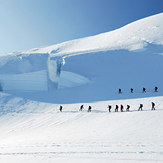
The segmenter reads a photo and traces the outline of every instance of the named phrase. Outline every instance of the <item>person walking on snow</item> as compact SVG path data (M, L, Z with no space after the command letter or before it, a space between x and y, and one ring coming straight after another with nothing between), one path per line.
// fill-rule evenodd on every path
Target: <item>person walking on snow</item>
M121 112L123 112L123 105L120 106Z
M146 93L146 90L143 86L143 93Z
M155 92L159 91L158 90L158 87L155 86Z
M84 105L81 105L80 109L78 110L81 111L82 111L84 107Z
M140 106L138 110L138 112L141 108L142 111L143 105L144 104L140 104Z
M150 102L152 103L152 110L155 110L155 103L154 102Z
M127 105L126 111L129 111L130 105Z
M115 110L115 112L118 112L118 107L119 109L118 105L116 105Z
M61 111L59 112L62 112L62 108L64 107L60 106L59 110Z
M88 112L91 112L91 106L88 107Z
M110 113L111 111L111 107L113 106L109 105L108 104L108 109Z

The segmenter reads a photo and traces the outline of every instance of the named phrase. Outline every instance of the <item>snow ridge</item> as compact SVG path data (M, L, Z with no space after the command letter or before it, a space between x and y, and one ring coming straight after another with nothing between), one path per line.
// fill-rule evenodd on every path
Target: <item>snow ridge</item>
M149 43L150 44L163 45L163 25L162 21L163 17L163 13L162 13L155 15L136 21L116 30L104 33L97 35L79 39L74 40L65 42L63 43L45 47L27 51L23 53L48 53L52 55L63 56L81 54L91 52L105 51L112 50L119 50L123 49L131 51L145 50L145 49Z

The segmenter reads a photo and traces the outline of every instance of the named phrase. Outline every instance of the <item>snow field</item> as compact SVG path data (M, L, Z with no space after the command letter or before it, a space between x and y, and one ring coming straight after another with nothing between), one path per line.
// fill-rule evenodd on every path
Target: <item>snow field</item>
M15 110L1 116L0 122L1 124L0 133L1 131L0 139L1 143L0 150L0 160L9 161L9 158L19 162L23 159L27 162L47 162L73 162L77 160L80 162L84 161L89 162L109 161L110 162L161 162L163 159L163 143L162 138L163 134L162 129L163 128L162 117L163 110L162 105L163 97L149 97L151 98L122 100L102 101L91 103L84 103L84 109L81 113L79 110L81 103L73 104L63 104L63 112L59 112L59 105L34 102L30 101L24 101L23 107L16 104L20 103L20 99L14 98L15 106L19 106ZM130 104L131 108L130 112L121 112L115 113L114 108L115 104L122 105ZM151 110L151 101L156 102L156 111ZM137 111L140 102L144 104L143 111ZM108 113L107 106L109 104L113 105L112 112ZM87 109L90 104L92 107L92 112L88 113ZM30 109L26 109L27 105Z

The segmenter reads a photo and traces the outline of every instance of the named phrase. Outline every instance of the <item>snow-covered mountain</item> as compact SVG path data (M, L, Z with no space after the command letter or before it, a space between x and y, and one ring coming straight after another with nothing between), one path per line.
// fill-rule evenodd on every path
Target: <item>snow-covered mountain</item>
M121 87L121 84L118 82L119 78L131 80L127 85L135 87L135 80L139 77L143 78L140 86L147 86L146 81L149 70L151 68L151 77L153 76L157 77L160 73L161 68L158 65L157 60L161 61L162 57L154 57L153 54L161 54L163 42L163 26L161 21L163 16L163 13L139 20L116 30L85 38L70 41L59 44L46 47L33 49L28 51L1 56L0 71L1 87L5 90L27 90L49 90L52 88L61 88L77 86L84 84L89 83L92 78L95 74L100 75L101 80L106 80L112 88L114 84L112 80L116 80L117 84L116 87ZM154 67L156 63L156 72L155 73L147 62L151 63ZM139 69L141 65L145 65L144 70L145 75ZM156 83L151 82L149 87L159 84L157 79ZM126 60L123 56L132 55L132 58ZM96 71L91 74L87 74L86 68L90 71ZM66 64L63 68L62 74L61 72L62 66L64 63L66 59ZM134 70L141 73L135 75ZM98 66L98 70L100 74L97 73L96 66ZM151 58L147 57L148 55L152 55ZM71 72L66 70L71 68ZM143 54L140 58L137 56ZM73 67L74 63L78 64ZM138 54L132 53L134 52L138 52ZM96 54L92 58L92 54ZM71 58L73 58L73 62L71 62ZM76 74L72 73L75 70ZM70 64L72 66L65 66ZM102 57L103 61L100 61ZM114 69L115 65L117 69ZM131 72L125 72L126 70ZM80 54L80 56L75 56ZM83 72L82 69L85 69ZM121 69L121 72L118 70ZM137 80L136 83L138 85Z
M65 56L94 52L113 50L120 50L139 51L143 51L147 49L149 44L159 45L163 45L163 25L161 20L163 19L163 13L161 13L156 15L139 20L125 26L119 29L105 33L100 34L95 36L88 37L75 40L69 41L59 44L40 48L36 48L25 52L23 53L48 53L52 55L59 56Z
M163 79L162 75L163 65L163 12L156 15L139 20L116 30L94 36L79 39L65 42L60 44L38 48L18 53L14 53L0 56L0 122L1 126L0 145L0 161L9 163L11 158L14 162L96 162L163 162L163 143L162 139L163 135L162 105L163 97ZM124 112L114 113L115 104L124 106ZM151 104L152 100L156 105L156 110L151 112ZM142 112L137 112L140 102L144 105ZM90 104L92 107L92 112L87 114L87 109ZM107 106L112 104L112 112L109 113ZM84 111L79 112L79 107L84 104ZM63 105L63 113L59 112L59 105ZM131 106L129 112L125 112L127 104ZM158 92L154 92L154 86L158 86ZM146 87L146 93L142 93L142 87ZM118 88L122 88L122 94L118 94ZM132 87L133 93L129 92Z

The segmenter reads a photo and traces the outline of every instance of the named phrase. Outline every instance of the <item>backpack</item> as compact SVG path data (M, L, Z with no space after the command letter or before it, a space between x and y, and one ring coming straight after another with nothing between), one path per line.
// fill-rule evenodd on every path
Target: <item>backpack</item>
M127 108L130 108L130 105L127 105Z

